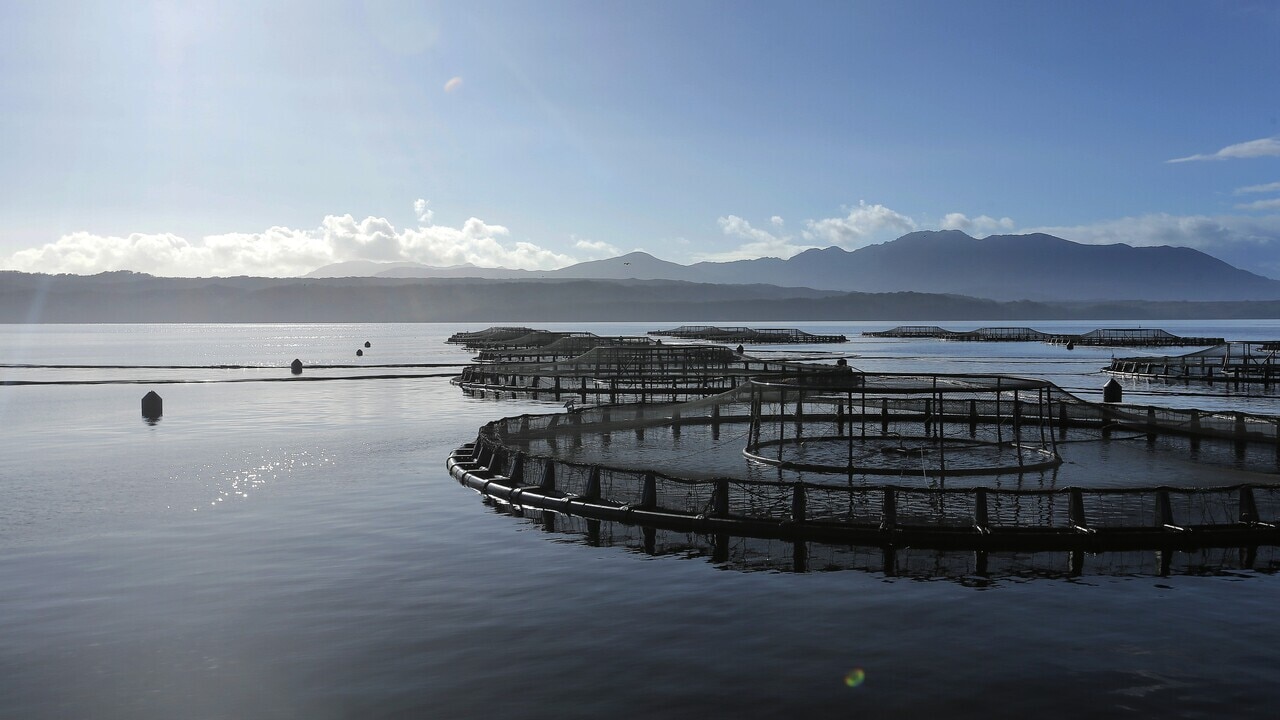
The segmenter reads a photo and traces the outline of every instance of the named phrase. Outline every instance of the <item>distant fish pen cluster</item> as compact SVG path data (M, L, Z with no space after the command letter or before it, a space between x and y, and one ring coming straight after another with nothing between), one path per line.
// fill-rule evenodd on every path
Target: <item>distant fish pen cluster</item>
M687 325L668 330L650 331L648 335L734 344L812 344L841 343L849 341L846 336L837 334L812 334L795 328L769 328L725 327L694 325Z
M967 331L954 331L935 326L901 326L883 331L867 331L862 334L868 337L930 339L972 342L1040 342L1072 346L1154 347L1175 346L1205 346L1223 344L1225 338L1193 337L1178 336L1161 329L1130 328L1126 329L1099 329L1080 334L1047 333L1025 327L990 327Z
M781 360L766 360L752 357L719 345L663 345L628 342L599 345L571 357L560 357L548 353L554 344L539 351L494 354L495 361L465 366L454 382L466 391L528 394L533 396L597 403L678 401L726 392L754 377L780 375L796 376L831 372L834 367Z
M689 533L841 543L962 549L1090 552L1106 549L1273 545L1280 541L1280 483L1268 482L1280 464L1280 418L1237 412L1221 413L1084 402L1048 382L1000 376L868 374L827 365L824 370L789 376L755 377L724 393L683 402L596 406L566 413L509 417L487 424L447 461L453 477L487 497L517 507ZM1167 462L1173 452L1190 462Z
M1218 382L1226 384L1261 384L1267 388L1280 381L1280 366L1277 362L1277 354L1280 350L1280 341L1260 342L1227 342L1207 349L1178 356L1156 356L1113 358L1106 371L1112 374L1136 376L1173 381L1193 381L1211 384Z

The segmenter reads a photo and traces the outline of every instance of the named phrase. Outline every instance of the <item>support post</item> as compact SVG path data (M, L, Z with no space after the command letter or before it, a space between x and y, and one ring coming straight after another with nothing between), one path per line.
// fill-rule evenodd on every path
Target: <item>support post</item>
M1069 489L1069 521L1074 528L1080 531L1091 532L1085 515L1083 499L1083 493L1081 489L1073 487Z
M556 486L555 471L555 464L553 458L546 458L543 463L542 476L538 487L543 491L554 491Z
M711 511L713 517L720 518L728 517L729 511L729 481L724 478L715 479L712 501L712 506Z
M807 496L805 486L803 482L796 482L794 486L792 503L791 518L793 522L801 523L806 521L807 517Z
M979 487L975 491L975 501L974 524L979 533L986 534L990 532L989 526L987 489Z
M896 528L897 523L896 500L896 489L893 487L886 487L883 492L881 530L892 530Z
M525 452L517 452L513 457L508 477L511 481L513 487L522 485L524 481Z
M589 499L599 499L601 494L601 473L598 465L593 465L590 470L585 490L582 497Z
M651 472L646 472L643 479L643 485L641 499L639 505L640 508L649 509L657 507L656 476Z
M1256 505L1254 494L1251 486L1246 485L1240 487L1239 494L1239 513L1238 518L1240 523L1252 524L1260 521Z

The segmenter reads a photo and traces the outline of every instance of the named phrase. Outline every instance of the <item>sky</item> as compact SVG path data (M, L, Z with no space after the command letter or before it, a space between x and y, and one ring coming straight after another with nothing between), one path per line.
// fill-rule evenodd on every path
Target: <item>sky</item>
M639 250L679 263L792 255L810 247L862 248L916 230L959 229L974 235L1046 232L1079 242L1190 246L1249 270L1280 279L1280 3L1199 1L947 2L556 1L468 2L74 2L14 0L0 4L0 269L81 274L126 269L165 276L296 276L336 261L371 260L549 269Z

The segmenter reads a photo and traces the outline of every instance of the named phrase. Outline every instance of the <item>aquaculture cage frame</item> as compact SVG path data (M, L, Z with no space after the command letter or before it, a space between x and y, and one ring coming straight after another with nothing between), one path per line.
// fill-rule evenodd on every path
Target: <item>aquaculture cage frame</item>
M913 483L854 481L854 476L876 475L861 466L819 463L817 468L777 461L767 428L779 427L778 441L796 436L797 409L800 422L844 426L842 441L862 441L863 427L878 442L886 437L882 423L933 424L935 433L921 432L913 442L934 443L977 426L977 436L996 434L995 444L1029 450L1045 461L979 469L1022 476L1055 472L1055 439L1069 431L1104 438L1117 431L1190 437L1192 445L1222 442L1238 451L1247 445L1272 445L1280 463L1280 417L1086 403L1047 382L1022 378L939 375L921 383L922 376L850 373L785 379L759 378L725 394L682 403L607 405L566 413L515 416L491 422L448 459L450 473L463 484L498 502L587 518L650 525L675 531L881 545L995 550L1085 550L1253 545L1280 543L1280 483L1252 482L1193 487L1153 485L1113 487L1059 486L1036 487L963 484L972 468L942 464ZM803 479L773 479L759 473L662 471L641 454L628 461L581 461L571 451L589 438L607 443L624 432L679 440L683 432L724 442L723 431L739 441L749 466L770 467ZM874 402L861 402L863 389Z
M852 374L752 379L751 387L751 424L744 455L757 462L808 472L883 475L900 475L905 468L919 466L920 475L941 477L1037 471L1061 465L1053 429L1053 383L1023 378L979 375Z
M1225 385L1258 384L1268 387L1280 381L1280 341L1247 342L1234 341L1177 356L1137 356L1113 358L1104 371L1111 374L1143 377L1170 381L1199 382L1211 385L1218 381Z
M454 382L465 390L479 392L506 392L574 399L578 402L652 402L698 398L730 391L751 378L763 375L787 375L798 376L850 372L846 366L753 358L720 345L662 344L647 345L633 344L599 346L573 358L543 362L499 362L466 366Z

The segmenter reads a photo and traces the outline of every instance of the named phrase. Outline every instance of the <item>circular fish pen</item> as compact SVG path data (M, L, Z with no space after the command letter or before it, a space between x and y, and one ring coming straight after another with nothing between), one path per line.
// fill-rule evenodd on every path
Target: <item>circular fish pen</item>
M496 362L467 366L453 382L469 392L508 392L570 400L580 403L661 402L700 398L730 391L752 378L778 375L801 376L829 374L838 370L835 366L755 358L718 345L668 345L625 344L598 346L571 358L540 362Z
M901 547L1032 551L1255 546L1280 542L1280 439L1276 417L1084 402L1046 381L1001 376L869 374L828 366L824 371L789 377L757 377L721 394L679 402L602 405L564 413L509 417L490 423L447 461L453 477L489 498L516 507L691 533Z
M968 376L868 375L849 373L807 377L751 380L751 423L744 455L755 462L806 472L898 476L918 473L925 477L984 475L1045 470L1061 464L1052 427L1052 384L1045 381L996 376Z

